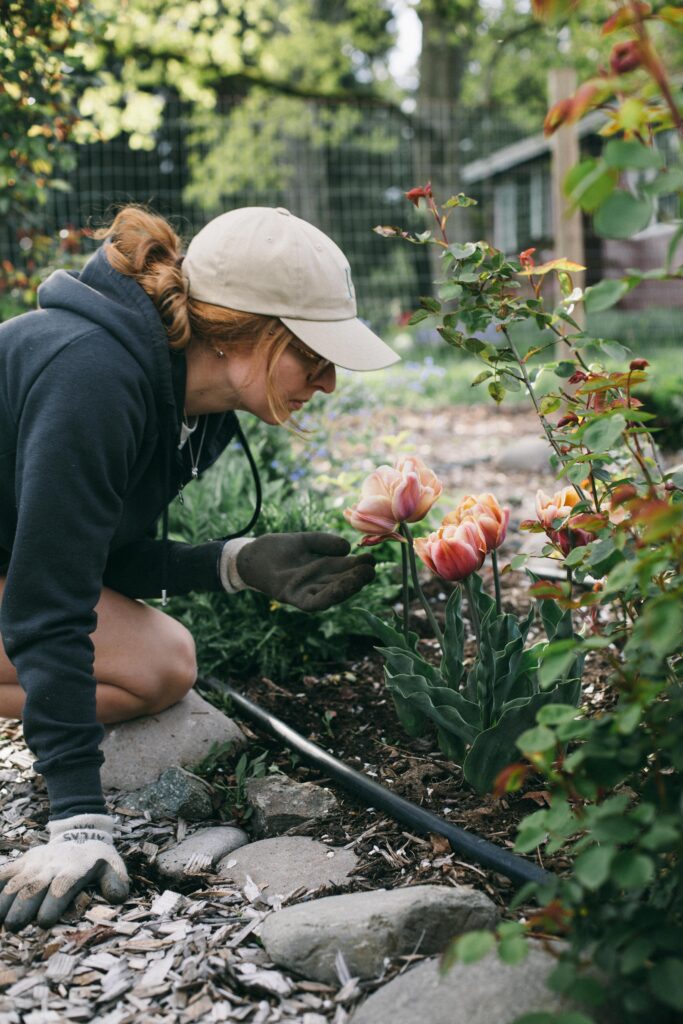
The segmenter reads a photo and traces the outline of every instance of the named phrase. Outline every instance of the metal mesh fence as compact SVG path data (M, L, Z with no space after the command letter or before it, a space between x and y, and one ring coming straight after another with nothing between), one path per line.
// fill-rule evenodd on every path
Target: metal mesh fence
M437 202L460 190L479 200L475 208L455 211L449 223L449 239L460 241L485 237L510 255L535 245L542 257L553 252L549 146L542 136L524 137L514 124L490 111L465 113L450 103L435 103L409 111L379 102L359 101L342 103L305 100L254 89L245 98L224 100L217 111L190 115L171 101L148 149L131 149L126 135L107 142L78 147L77 165L69 177L70 190L50 193L40 229L51 237L67 227L97 227L110 220L117 206L128 202L145 203L169 218L187 240L217 213L245 205L283 206L320 227L340 245L351 263L361 316L381 331L417 305L419 296L432 293L435 265L430 263L430 248L380 237L371 229L380 223L421 230L434 225L424 210L417 211L405 200L404 191L431 178ZM610 255L592 235L587 221L586 246L590 282L610 272ZM21 257L16 229L0 227L0 259ZM681 340L680 314L652 326L660 341ZM582 151L599 152L598 123L583 127ZM670 306L668 292L661 301Z
M520 137L510 124L493 118L464 117L449 103L407 113L394 106L371 102L329 103L277 96L256 90L240 101L225 101L217 113L188 116L171 103L150 149L130 150L127 137L79 147L77 168L67 177L72 190L50 194L40 229L52 236L68 225L80 228L105 224L119 203L144 202L167 217L188 238L212 217L226 210L245 205L283 206L320 227L340 245L351 262L361 315L380 328L414 305L419 295L430 292L431 272L427 249L379 237L372 229L377 224L396 224L424 231L427 219L404 199L404 191L433 177L439 199L463 188L461 168ZM8 228L0 238L0 257L11 258L17 254L17 235ZM481 197L487 190L478 182L473 192ZM474 216L481 223L481 209Z

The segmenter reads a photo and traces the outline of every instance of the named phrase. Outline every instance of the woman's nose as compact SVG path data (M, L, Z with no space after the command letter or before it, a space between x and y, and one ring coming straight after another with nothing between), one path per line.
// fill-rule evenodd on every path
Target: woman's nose
M336 369L334 364L330 364L316 381L314 385L317 390L321 390L326 394L330 394L336 389Z

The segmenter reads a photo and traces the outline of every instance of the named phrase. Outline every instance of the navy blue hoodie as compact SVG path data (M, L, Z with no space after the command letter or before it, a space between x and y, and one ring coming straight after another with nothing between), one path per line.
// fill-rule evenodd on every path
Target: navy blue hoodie
M218 566L223 540L195 546L156 539L156 522L180 487L192 477L188 450L177 450L185 393L185 357L170 351L166 331L152 301L135 281L115 271L105 255L106 245L97 251L80 274L57 271L39 288L39 309L0 325L0 571L8 575L0 613L0 634L26 695L23 722L25 740L36 757L35 770L45 777L53 819L105 810L100 781L102 727L96 720L92 633L96 625L95 608L104 584L130 597L160 596L163 587L171 594L221 589ZM237 430L236 416L230 412L208 416L199 471L213 463Z

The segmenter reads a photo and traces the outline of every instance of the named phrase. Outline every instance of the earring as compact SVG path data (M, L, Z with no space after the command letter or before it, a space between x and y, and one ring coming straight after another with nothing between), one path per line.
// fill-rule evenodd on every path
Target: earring
M215 351L217 356L221 358L225 357L224 356L224 351L222 350L216 349Z

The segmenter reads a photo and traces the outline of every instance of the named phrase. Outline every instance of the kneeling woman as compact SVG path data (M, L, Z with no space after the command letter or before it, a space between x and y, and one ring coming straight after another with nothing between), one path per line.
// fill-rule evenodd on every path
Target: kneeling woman
M0 717L22 717L26 741L46 782L50 803L49 842L0 867L0 921L15 931L34 920L44 927L54 924L75 894L92 881L111 902L124 900L128 891L127 871L113 844L113 819L108 815L100 783L102 725L160 711L178 701L196 682L193 638L178 621L138 599L205 591L233 592L248 587L305 610L322 610L353 595L374 577L371 555L350 556L346 540L326 533L273 534L190 545L168 541L167 508L181 488L214 462L235 434L242 437L235 411L249 412L268 424L282 424L317 392L330 393L335 389L335 365L358 370L379 369L399 358L358 320L349 266L341 250L322 232L283 209L252 207L231 211L210 222L192 241L184 258L180 241L165 219L131 206L120 212L80 275L57 271L39 289L40 308L0 326L0 701ZM155 539L158 517L163 519L162 538Z

